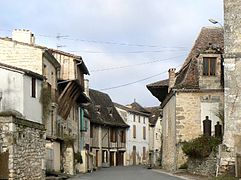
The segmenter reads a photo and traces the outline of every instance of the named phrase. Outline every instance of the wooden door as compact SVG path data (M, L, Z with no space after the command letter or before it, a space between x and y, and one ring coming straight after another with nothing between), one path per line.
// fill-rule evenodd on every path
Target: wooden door
M124 152L118 152L117 155L117 165L119 166L123 166L124 164Z
M98 156L99 151L97 149L96 151L96 167L98 167L98 162L99 154Z
M3 152L5 153L0 153L0 179L8 179L9 172L8 165L9 157L9 153L7 152Z
M114 157L115 153L114 152L110 152L110 166L114 166Z
M132 154L133 158L133 165L136 165L136 146L133 146L133 150Z

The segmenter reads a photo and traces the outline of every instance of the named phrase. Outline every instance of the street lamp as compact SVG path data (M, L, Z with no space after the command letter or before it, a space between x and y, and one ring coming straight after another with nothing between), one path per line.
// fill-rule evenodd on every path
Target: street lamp
M220 25L222 29L224 29L223 25L221 23L214 19L208 19L212 24L216 24Z

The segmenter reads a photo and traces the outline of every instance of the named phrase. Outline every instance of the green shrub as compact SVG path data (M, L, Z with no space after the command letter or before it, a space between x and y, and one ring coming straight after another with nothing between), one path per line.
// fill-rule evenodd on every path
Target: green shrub
M80 152L78 152L74 154L74 157L77 162L78 163L82 164L83 163L82 156Z
M216 151L216 148L221 142L220 138L218 138L211 136L209 136L203 135L199 137L192 140L188 142L183 142L183 144L182 149L185 154L190 158L201 159L209 156L212 151Z

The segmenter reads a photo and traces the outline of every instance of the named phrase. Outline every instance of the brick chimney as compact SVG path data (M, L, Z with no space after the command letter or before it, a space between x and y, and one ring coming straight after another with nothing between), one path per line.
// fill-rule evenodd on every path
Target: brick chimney
M35 37L33 33L29 30L21 29L17 29L13 30L12 34L12 38L13 40L25 43L31 44L35 44Z
M84 79L84 92L88 98L89 96L90 98L89 93L89 80L88 79Z
M168 71L169 75L169 79L168 90L168 94L170 91L173 87L175 83L175 73L176 69L174 68L170 68Z

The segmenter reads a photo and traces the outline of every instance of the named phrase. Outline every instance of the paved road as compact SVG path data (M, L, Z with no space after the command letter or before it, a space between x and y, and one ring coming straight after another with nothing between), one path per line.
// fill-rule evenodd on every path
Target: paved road
M155 170L151 170L140 166L127 166L125 167L117 167L107 168L103 168L94 172L80 175L78 175L74 178L71 178L71 180L180 180L180 178L175 177L164 174Z

